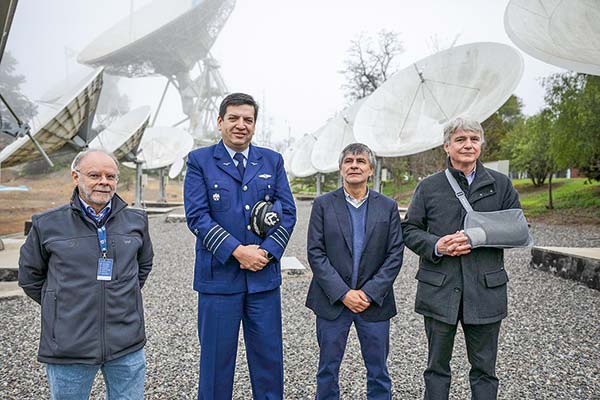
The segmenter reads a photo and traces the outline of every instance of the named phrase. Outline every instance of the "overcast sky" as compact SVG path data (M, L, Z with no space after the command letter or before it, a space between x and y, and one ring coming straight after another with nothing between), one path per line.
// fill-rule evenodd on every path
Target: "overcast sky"
M459 34L457 45L483 41L493 41L513 45L503 29L503 16L508 0L311 0L297 1L267 0L237 0L236 7L212 49L212 54L221 64L221 72L230 91L243 91L254 95L264 106L267 118L272 120L275 140L280 140L290 134L296 138L315 131L347 104L342 89L343 77L339 72L343 67L350 41L362 32L369 34L384 29L398 31L406 51L399 58L399 66L405 66L431 54L433 37L446 46ZM32 99L36 99L55 83L80 67L76 62L76 54L102 32L119 20L129 15L131 3L125 0L20 0L6 48L19 60L19 72L27 77L24 93ZM524 101L526 114L534 114L543 104L543 92L538 79L563 70L537 60L521 52L525 62L524 75L515 93ZM131 97L132 107L147 104L156 109L166 78L121 79L121 89ZM172 89L167 96L164 110L159 116L157 125L170 125L183 118L179 95ZM133 0L133 7L137 9L149 0Z

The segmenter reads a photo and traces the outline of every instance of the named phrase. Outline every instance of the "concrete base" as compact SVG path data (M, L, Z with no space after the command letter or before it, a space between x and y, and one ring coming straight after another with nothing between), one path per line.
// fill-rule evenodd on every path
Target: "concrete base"
M292 275L301 275L305 273L306 269L300 261L295 257L282 257L281 262L281 267L282 273L286 273Z
M166 214L170 213L175 209L171 207L166 208L160 207L148 207L144 208L136 207L131 207L134 208L144 210L149 215Z
M25 238L21 239L3 238L5 249L0 252L0 281L17 281L18 263L21 247L25 241Z
M23 296L25 295L24 291L19 287L17 282L0 282L0 299L5 299Z
M533 268L545 271L549 271L558 276L569 279L581 282L593 289L600 290L600 248L576 248L554 247L532 247L532 259L530 264Z
M185 204L182 202L142 202L143 206L149 208L170 208L181 207Z
M165 221L169 223L184 223L186 222L186 218L185 214L181 214L171 213L166 216Z

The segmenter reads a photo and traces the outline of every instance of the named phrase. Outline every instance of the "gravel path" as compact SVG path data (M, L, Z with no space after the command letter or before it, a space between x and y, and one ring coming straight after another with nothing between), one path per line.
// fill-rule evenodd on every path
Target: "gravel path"
M561 279L529 267L530 252L526 250L508 250L505 255L506 267L510 274L509 293L509 317L504 320L501 333L498 367L501 399L600 399L600 293L574 282ZM144 291L148 343L146 347L148 366L146 393L147 399L195 399L199 350L196 334L196 294L191 288L192 283L194 239L183 223L165 224L162 216L151 219L151 230L156 252L155 265ZM43 366L36 361L37 342L39 334L39 306L25 297L0 302L0 399L39 399L50 398ZM413 312L417 257L407 249L403 268L395 285L399 314L392 320L389 364L395 399L422 399L422 373L426 360L426 343L421 316ZM286 276L282 287L286 399L308 399L314 397L318 349L315 336L314 317L304 304L310 273L300 276ZM600 228L534 225L532 230L538 245L600 247ZM366 390L365 373L356 335L352 329L340 377L343 399L364 399ZM468 366L462 333L458 332L453 361L452 399L469 399ZM297 256L306 266L305 241L310 202L298 202L299 221L286 255ZM235 399L250 399L252 394L244 353L241 349L236 370ZM104 399L100 375L94 386L92 399Z

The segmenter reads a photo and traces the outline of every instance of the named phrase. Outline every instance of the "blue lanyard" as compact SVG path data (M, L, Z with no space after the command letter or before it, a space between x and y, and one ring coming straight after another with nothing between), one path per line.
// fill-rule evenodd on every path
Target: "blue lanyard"
M100 227L102 228L97 228L97 231L100 247L102 254L103 259L106 259L108 250L106 234L106 230L105 226Z

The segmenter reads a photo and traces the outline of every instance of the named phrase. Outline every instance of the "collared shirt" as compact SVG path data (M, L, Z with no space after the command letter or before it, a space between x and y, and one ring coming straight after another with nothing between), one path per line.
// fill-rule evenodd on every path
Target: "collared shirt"
M105 207L97 214L96 215L96 211L79 196L79 199L83 207L83 208L88 215L98 223L98 222L102 221L105 216L110 212L111 208L111 201L109 201Z
M476 171L476 167L475 167L472 172L468 175L466 177L467 180L469 185L471 185L475 177Z
M362 199L358 200L352 197L344 188L344 192L346 201L351 205L356 208L358 208L366 201L367 201L369 195L369 191L368 187L367 190L366 194Z
M224 143L223 143L225 148L233 161L235 166L237 167L238 163L238 161L234 159L235 154L239 152L234 150L233 150ZM240 152L244 157L244 166L247 166L247 161L249 154L249 145L244 151Z

